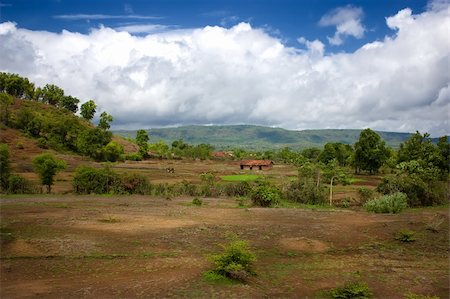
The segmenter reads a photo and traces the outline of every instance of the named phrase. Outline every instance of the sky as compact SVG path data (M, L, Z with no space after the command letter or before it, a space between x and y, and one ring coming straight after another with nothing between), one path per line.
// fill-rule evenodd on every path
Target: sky
M92 99L98 104L98 112L106 111L114 116L113 129L135 129L196 124L204 125L251 124L298 130L309 129L357 129L370 128L383 131L408 132L429 132L433 136L449 135L450 131L450 5L448 1L390 0L343 1L297 0L177 0L131 0L127 1L97 0L84 1L68 0L0 0L0 71L15 73L28 78L39 86L49 83L62 87L67 94L78 97L82 102Z

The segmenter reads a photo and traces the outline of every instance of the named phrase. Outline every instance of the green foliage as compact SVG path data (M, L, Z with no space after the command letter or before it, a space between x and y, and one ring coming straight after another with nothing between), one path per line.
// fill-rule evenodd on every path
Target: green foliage
M0 92L9 94L14 97L22 99L33 99L34 95L34 84L30 82L27 78L23 78L16 74L0 72Z
M148 154L148 149L149 149L148 145L149 139L148 132L145 130L138 130L136 134L136 143L139 147L139 153L142 157L146 157Z
M8 183L7 193L14 194L27 194L34 193L35 189L33 185L30 181L19 175L13 174L9 176Z
M194 197L192 201L192 204L196 206L201 206L203 204L203 200L198 198L199 197Z
M253 189L251 193L250 197L253 203L254 204L258 206L265 207L270 207L275 205L279 203L281 199L281 193L279 189L275 186L273 186L269 184L261 184Z
M332 160L337 159L339 166L345 166L349 164L349 160L353 153L353 149L350 145L341 143L326 143L323 150L320 154L318 158L320 162L327 164L331 162Z
M79 152L83 154L91 157L99 161L104 159L104 154L103 147L108 144L112 140L112 136L111 132L103 130L99 128L89 128L82 131L78 137L76 145Z
M47 185L47 192L50 193L51 191L51 186L53 185L54 177L56 173L66 168L66 164L64 161L56 159L53 155L47 153L36 156L33 160L33 166L35 171L39 176L41 180L42 185Z
M221 179L225 181L254 181L260 178L261 178L261 176L252 174L243 174L239 175L231 175L221 176Z
M113 141L111 141L102 149L103 153L103 156L105 161L114 162L118 161L122 159L124 154L124 149L122 145L117 143Z
M284 191L284 195L286 199L299 203L306 204L318 205L326 203L327 197L326 190L322 184L317 185L317 182L310 178L291 182Z
M80 100L74 97L70 96L63 96L60 101L60 105L61 107L66 109L73 113L76 113L78 109L78 105L80 101Z
M141 161L142 159L142 155L138 153L128 153L130 154L126 154L122 157L124 157L124 160L135 161Z
M249 276L254 274L252 267L254 262L256 261L256 255L252 251L246 240L241 240L234 236L228 244L222 246L224 252L220 254L211 255L210 259L215 265L214 273L239 281L246 281Z
M361 187L357 189L357 191L358 195L361 201L361 203L364 203L370 200L374 199L375 194L374 190L371 189L366 187Z
M92 120L92 119L94 116L95 115L97 106L93 100L90 100L81 105L80 112L81 116L85 119L88 120Z
M364 204L364 208L369 212L382 213L398 213L407 207L407 196L403 193L399 192L389 195L385 195L381 197L376 199L370 200Z
M106 194L110 193L121 194L149 194L151 190L151 186L147 179L144 175L127 173L120 175L108 168L99 169L83 166L76 169L72 184L75 193L82 194Z
M330 293L331 298L336 299L361 299L372 298L373 294L372 293L367 285L367 284L360 282L351 282L342 287L331 290Z
M425 295L417 294L409 292L410 293L405 294L405 299L440 299L440 297L431 295Z
M10 107L14 102L14 100L12 96L8 94L4 93L0 93L0 122L8 126L10 121Z
M44 103L55 106L60 106L64 96L64 90L57 86L52 84L47 84L40 90L39 95L39 100Z
M8 145L6 144L1 143L0 146L0 190L5 192L8 188L9 184L9 179L11 171L10 159L10 155Z
M395 236L395 240L396 240L407 243L413 242L416 240L415 235L415 231L405 229L397 232Z
M224 185L224 191L225 195L230 196L248 196L250 193L252 189L250 185L247 181L240 181L242 182L233 183L229 183Z
M359 169L368 171L371 173L377 172L383 163L387 160L389 153L388 149L385 147L385 143L378 134L370 129L364 129L360 134L359 141L355 143L355 150L354 163L356 168Z
M99 122L97 127L105 131L109 130L110 126L110 124L113 120L113 117L106 112L102 112L100 116Z

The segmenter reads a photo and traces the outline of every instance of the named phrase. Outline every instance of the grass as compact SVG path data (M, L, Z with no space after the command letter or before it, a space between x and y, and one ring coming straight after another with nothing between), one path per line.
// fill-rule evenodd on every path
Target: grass
M238 175L229 175L221 176L221 179L225 181L239 182L240 181L254 181L260 178L261 178L261 176L252 174L242 174Z

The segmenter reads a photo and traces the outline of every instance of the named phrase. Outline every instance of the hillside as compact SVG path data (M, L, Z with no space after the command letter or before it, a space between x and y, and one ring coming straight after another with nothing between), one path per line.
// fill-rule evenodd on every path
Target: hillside
M285 147L287 146L294 149L302 149L310 147L320 147L329 142L340 142L346 144L354 144L358 139L361 130L329 129L325 130L311 130L295 131L269 127L246 125L234 125L230 126L185 126L173 128L166 128L150 129L148 130L152 143L161 140L169 144L178 139L182 139L188 143L193 144L207 143L212 145L217 149L223 149L236 147L250 149L273 149ZM397 148L399 144L409 138L411 134L407 133L381 132L377 132L386 142L391 147ZM134 137L136 131L128 131L122 130L113 132L123 136Z

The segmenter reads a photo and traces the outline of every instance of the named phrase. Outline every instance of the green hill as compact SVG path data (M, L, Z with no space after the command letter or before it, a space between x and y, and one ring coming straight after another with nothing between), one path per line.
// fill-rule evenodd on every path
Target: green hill
M205 143L213 145L216 149L239 148L258 150L265 149L273 149L282 148L287 146L293 149L302 149L310 147L320 147L329 142L340 142L346 144L353 144L358 140L361 130L334 129L293 131L284 129L249 125L233 125L229 126L186 126L171 128L157 128L148 130L150 137L152 143L161 140L169 144L178 139L183 139L186 143L195 144ZM386 142L391 147L397 148L399 144L409 138L411 134L407 133L381 132L377 132ZM114 131L114 133L124 136L134 137L136 131L122 131Z

